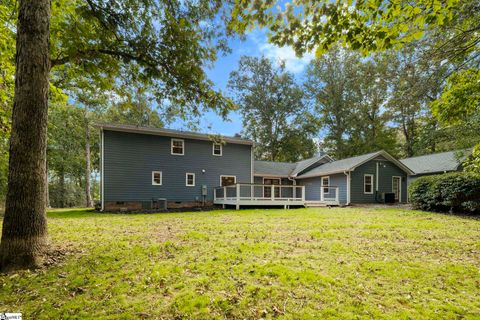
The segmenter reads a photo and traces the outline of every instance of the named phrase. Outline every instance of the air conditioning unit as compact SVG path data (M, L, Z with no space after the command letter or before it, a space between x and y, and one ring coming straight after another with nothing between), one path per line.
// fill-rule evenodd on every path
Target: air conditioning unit
M152 209L157 210L167 210L167 199L165 198L159 198L157 199L152 199Z
M395 203L395 193L384 193L384 202L387 203Z

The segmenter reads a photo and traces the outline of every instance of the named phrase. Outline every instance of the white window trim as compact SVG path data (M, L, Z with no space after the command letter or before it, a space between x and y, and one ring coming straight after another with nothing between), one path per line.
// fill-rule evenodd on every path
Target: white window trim
M401 202L402 190L402 177L400 176L392 176L392 194L394 189L393 186L394 188L394 178L398 178L399 180L399 190L398 199L394 199L397 200L399 201L397 202Z
M163 182L163 175L162 171L152 171L152 185L161 186ZM156 183L154 179L154 177L156 173L159 173L160 175L160 183Z
M185 151L185 141L183 139L179 139L173 138L171 140L171 155L184 155ZM174 148L174 142L182 142L182 153L175 153L173 152Z
M321 178L321 187L322 189L325 188L323 184L324 179L326 179L328 182L327 186L329 187L330 185L330 176L324 176L322 177ZM324 191L323 193L325 194L329 194L330 190L330 188L327 188L327 192Z
M215 141L212 145L212 155L215 156L222 156L223 154L223 145L220 143L215 143ZM220 154L215 154L215 146L218 145L220 146Z
M219 186L222 186L222 178L224 177L228 178L226 177L233 177L234 179L234 184L236 184L236 176L234 175L220 175L220 182Z
M374 186L374 175L372 174L364 174L364 182L363 184L364 194L373 194ZM367 176L371 178L370 180L371 188L371 192L366 192L366 178Z
M186 178L185 183L185 185L188 187L194 187L195 185L196 180L195 173L186 173L185 180ZM188 176L191 175L193 176L193 184L188 184Z

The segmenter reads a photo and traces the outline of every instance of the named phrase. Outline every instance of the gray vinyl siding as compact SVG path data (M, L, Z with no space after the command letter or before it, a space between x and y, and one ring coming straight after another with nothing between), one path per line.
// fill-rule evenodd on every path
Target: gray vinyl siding
M192 139L184 139L184 155L171 155L171 137L133 133L110 131L104 130L104 201L150 201L155 198L165 198L169 201L194 201L202 199L201 192L202 185L207 185L208 191L207 200L213 200L213 189L220 185L220 175L234 175L238 183L242 182L251 183L251 146L247 145L228 143L223 146L223 156L212 156L212 142ZM152 171L162 171L162 185L152 185ZM186 187L185 178L187 173L195 173L195 187Z
M320 201L321 177L313 177L311 178L301 179L297 180L297 184L305 186L305 201ZM339 174L335 174L329 175L330 179L330 186L334 186L338 187L339 193L339 200L340 204L346 204L347 200L347 179L345 174L341 173Z
M392 192L392 176L401 176L401 202L407 202L407 174L401 169L393 163L382 157L382 158L371 160L356 168L351 173L351 203L376 203L376 162L380 163L379 170L378 185L378 195L377 199L380 201L382 193L388 193ZM364 174L373 174L373 194L364 194Z

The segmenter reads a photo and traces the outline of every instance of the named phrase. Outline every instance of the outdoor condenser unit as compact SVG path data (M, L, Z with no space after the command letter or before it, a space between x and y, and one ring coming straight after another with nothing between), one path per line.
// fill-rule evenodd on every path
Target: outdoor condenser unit
M157 199L153 199L152 202L152 209L159 210L167 210L167 199L163 198L159 198Z
M384 196L384 202L387 203L394 203L395 201L395 193L385 193Z

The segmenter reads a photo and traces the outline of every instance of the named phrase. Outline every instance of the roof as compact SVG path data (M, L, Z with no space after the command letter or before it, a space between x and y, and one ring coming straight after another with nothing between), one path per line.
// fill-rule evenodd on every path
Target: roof
M190 139L211 141L218 138L228 143L251 145L255 143L250 140L237 137L233 137L202 133L187 131L176 130L164 128L159 128L138 126L121 124L103 123L98 123L94 126L96 126L103 130L136 133L154 135L173 137L180 138L186 138Z
M330 161L334 161L331 157L326 154L320 154L320 155L301 161L297 162L295 168L291 173L292 176L296 176L303 171L316 163L321 160L325 158L329 160Z
M416 174L434 173L443 172L454 171L458 170L460 165L467 156L468 151L464 150L459 150L455 151L452 151L432 154L408 158L400 160L403 164L407 166Z
M320 176L337 173L345 172L350 171L370 160L374 159L379 156L382 156L394 163L407 173L414 174L409 168L393 157L386 152L382 150L377 152L370 153L354 157L348 158L326 163L307 172L297 177L298 178L304 178Z
M288 177L295 168L297 163L278 162L268 161L254 161L254 174L256 175L273 176Z

